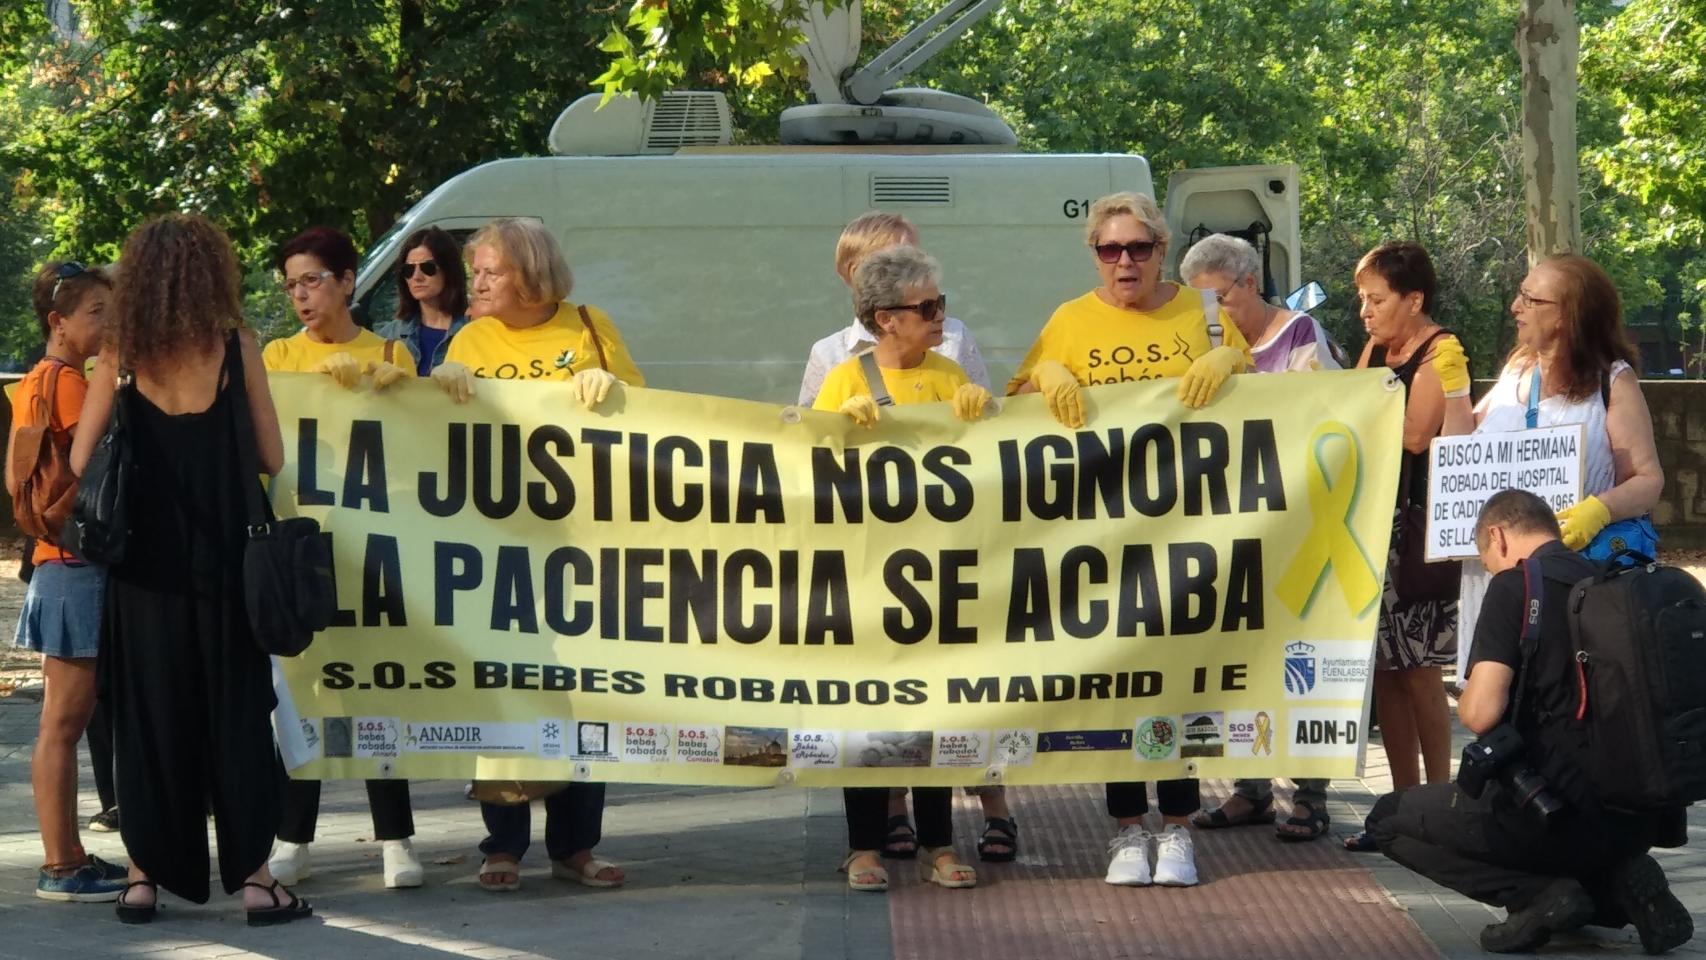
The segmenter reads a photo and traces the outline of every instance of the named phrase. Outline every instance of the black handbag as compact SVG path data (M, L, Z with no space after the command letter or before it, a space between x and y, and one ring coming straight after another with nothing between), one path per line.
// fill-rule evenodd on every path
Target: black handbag
M295 657L307 649L316 633L330 626L337 609L336 588L331 539L312 518L274 519L263 496L240 347L235 331L228 342L227 361L230 406L246 508L247 523L242 575L245 604L255 642L266 654Z
M1426 556L1428 461L1426 453L1415 454L1405 450L1402 455L1397 507L1400 516L1395 533L1398 558L1393 587L1398 599L1405 601L1457 601L1459 593L1461 562L1456 560L1428 562ZM1403 385L1407 401L1411 384L1430 345L1439 338L1450 334L1442 328L1423 342L1405 363L1393 370ZM1371 354L1370 365L1384 364L1386 350L1377 346Z
M131 395L135 388L133 375L121 370L114 393L111 416L106 431L98 442L80 477L75 502L60 534L59 546L85 562L105 566L123 563L131 525L131 492L136 484L137 468L130 429Z

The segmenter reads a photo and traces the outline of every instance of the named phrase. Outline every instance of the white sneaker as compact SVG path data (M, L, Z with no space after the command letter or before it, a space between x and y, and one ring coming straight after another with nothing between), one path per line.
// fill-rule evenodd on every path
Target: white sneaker
M1173 824L1167 826L1157 845L1157 858L1154 873L1154 882L1159 885L1174 886L1192 886L1198 883L1198 873L1194 858L1194 843L1190 831L1184 826Z
M311 877L312 871L310 860L310 844L301 844L279 841L268 863L268 867L274 879L287 886L292 886Z
M424 871L412 848L412 843L410 839L383 841L384 884L388 888L411 888L420 887L423 883Z
M1109 885L1147 886L1152 883L1151 871L1148 852L1153 836L1140 825L1134 824L1122 829L1109 843L1110 860L1105 880Z

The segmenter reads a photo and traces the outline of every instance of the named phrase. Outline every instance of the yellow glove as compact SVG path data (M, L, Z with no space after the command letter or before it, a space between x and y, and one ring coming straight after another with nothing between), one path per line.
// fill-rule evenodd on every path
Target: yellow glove
M1575 504L1557 512L1557 517L1562 533L1562 543L1571 551L1581 551L1612 521L1609 510L1598 497L1589 496Z
M1446 398L1468 397L1470 393L1470 376L1464 351L1461 343L1456 337L1448 336L1440 339L1437 343L1431 364L1441 383Z
M1053 360L1041 360L1032 368L1030 382L1044 398L1050 413L1062 426L1074 429L1084 426L1085 418L1080 386L1070 370L1061 363Z
M972 381L959 385L951 399L951 405L956 417L967 422L975 421L981 418L987 405L992 398L990 391Z
M353 389L359 384L362 376L362 369L354 357L346 352L340 352L327 357L315 368L315 372L326 374L345 389Z
M431 370L430 377L456 404L466 403L475 393L475 378L468 367L458 362L449 361Z
M839 413L849 416L858 426L867 428L873 426L879 419L879 408L871 396L862 394L849 397L838 408Z
M1243 370L1245 358L1244 352L1236 347L1224 345L1209 351L1194 361L1181 380L1178 389L1178 399L1189 408L1198 409L1210 403L1230 376Z
M382 390L407 376L407 371L403 368L385 360L370 362L365 372L372 376L373 389L377 392Z
M618 378L602 368L592 367L580 371L574 374L570 383L572 391L584 408L591 410L605 400Z

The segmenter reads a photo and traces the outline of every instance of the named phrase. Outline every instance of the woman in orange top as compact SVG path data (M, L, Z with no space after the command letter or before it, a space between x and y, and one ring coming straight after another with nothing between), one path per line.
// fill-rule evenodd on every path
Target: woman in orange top
M105 585L104 570L81 562L45 539L37 541L33 555L35 568L16 630L16 645L42 654L44 692L38 737L31 765L31 782L46 860L38 873L36 897L64 901L112 901L121 893L126 870L87 854L81 844L75 813L77 798L76 747L94 712L96 697L95 669ZM33 282L33 305L45 343L45 356L22 380L13 398L12 438L22 426L39 425L39 401L44 399L52 442L68 453L87 389L83 366L99 348L112 284L104 273L72 261L45 265ZM10 476L12 465L8 457L8 488L13 490L24 478Z

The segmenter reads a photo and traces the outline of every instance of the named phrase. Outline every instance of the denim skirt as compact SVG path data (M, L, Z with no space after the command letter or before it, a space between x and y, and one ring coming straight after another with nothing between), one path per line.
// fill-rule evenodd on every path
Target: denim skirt
M97 655L104 608L106 573L102 567L51 561L35 567L15 633L15 646L62 659L93 658Z

